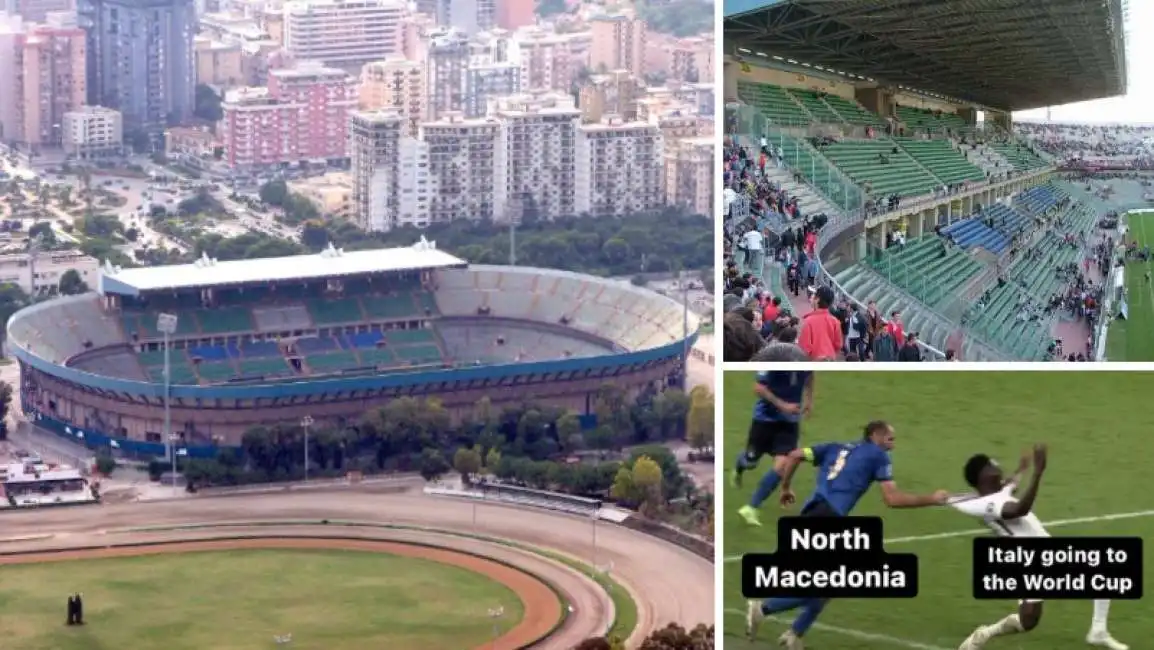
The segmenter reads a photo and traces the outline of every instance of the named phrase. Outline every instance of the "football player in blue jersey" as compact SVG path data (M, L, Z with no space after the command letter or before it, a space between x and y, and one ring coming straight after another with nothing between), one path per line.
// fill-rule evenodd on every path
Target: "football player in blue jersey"
M763 476L756 488L749 503L739 509L738 513L749 525L760 526L759 508L778 486L786 466L786 456L799 447L801 419L812 410L814 391L814 373L810 371L766 371L758 373L755 388L756 397L746 447L738 456L731 477L734 487L740 487L743 473L756 468L761 457L768 454L774 458L774 464Z
M884 503L891 508L916 508L947 504L949 494L946 490L939 490L929 495L914 495L899 490L893 477L890 453L894 445L894 429L885 421L873 421L866 425L862 440L857 442L827 443L794 450L787 455L783 474L780 499L783 505L791 505L795 498L790 486L793 475L802 461L808 461L817 467L816 489L803 506L800 514L804 517L822 517L849 516L856 505L875 482L880 486ZM827 601L816 598L773 598L762 601L750 601L747 616L747 633L752 640L765 616L799 608L804 609L791 626L779 639L779 644L789 650L801 650L803 646L801 639L816 621Z

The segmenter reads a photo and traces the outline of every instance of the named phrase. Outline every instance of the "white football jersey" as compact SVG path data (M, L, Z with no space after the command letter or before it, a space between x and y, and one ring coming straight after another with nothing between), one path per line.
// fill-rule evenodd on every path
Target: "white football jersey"
M1036 515L1032 512L1022 517L1014 519L1003 519L1001 515L1005 504L1018 501L1013 494L1017 486L1010 484L998 492L984 497L976 494L951 500L951 505L959 511L969 515L981 518L996 535L1002 537L1049 537L1049 535Z

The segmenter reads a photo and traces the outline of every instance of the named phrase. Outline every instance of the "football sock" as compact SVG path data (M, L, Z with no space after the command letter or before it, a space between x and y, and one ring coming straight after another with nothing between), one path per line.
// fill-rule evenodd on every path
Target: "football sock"
M807 600L803 610L791 625L791 629L797 637L802 637L813 625L824 608L826 601L822 599L811 598Z
M1006 636L1015 634L1024 631L1018 614L1011 614L998 622L980 629L980 634L984 639L988 639L1000 636Z
M1095 600L1093 603L1093 614L1091 631L1107 630L1108 617L1111 601L1107 600Z
M751 463L746 452L742 451L737 455L735 467L739 473L755 468L757 464L756 461Z
M807 603L808 599L802 598L770 598L762 601L761 608L761 612L765 615L771 615L795 609Z
M781 478L774 467L770 467L760 480L751 498L749 505L754 508L759 508L764 501L769 498L780 482Z

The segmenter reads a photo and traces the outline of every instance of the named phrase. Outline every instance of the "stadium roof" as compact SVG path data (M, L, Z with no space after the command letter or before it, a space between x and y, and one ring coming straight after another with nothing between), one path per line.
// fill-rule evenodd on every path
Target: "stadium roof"
M465 266L465 261L440 250L422 237L421 241L410 247L346 252L331 245L319 254L219 262L206 256L192 264L122 269L106 264L101 271L99 293L136 295L141 292L232 285L310 280L375 273Z
M949 95L982 106L1004 110L1023 110L1119 95L1126 92L1126 68L1122 0L764 0L725 0L724 36L726 53L739 55L739 48L872 78L878 82Z

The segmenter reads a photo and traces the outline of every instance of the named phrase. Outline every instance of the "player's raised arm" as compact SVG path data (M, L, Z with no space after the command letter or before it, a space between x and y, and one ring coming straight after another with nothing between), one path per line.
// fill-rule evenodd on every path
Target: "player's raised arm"
M1002 519L1015 519L1023 517L1030 513L1037 496L1040 482L1046 466L1047 456L1047 449L1045 445L1039 444L1034 447L1033 460L1033 474L1030 484L1019 499L1015 501L1008 501L1003 505L1001 515Z

